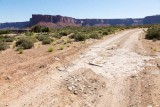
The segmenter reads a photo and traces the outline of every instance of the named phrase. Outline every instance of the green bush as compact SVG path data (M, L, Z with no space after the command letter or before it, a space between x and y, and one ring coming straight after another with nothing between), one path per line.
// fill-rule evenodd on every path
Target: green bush
M11 38L7 38L6 37L5 42L13 42L14 40L14 38L12 37Z
M3 34L10 34L12 32L9 30L0 30L0 35Z
M39 35L35 37L40 41L42 41L43 44L49 44L53 41L52 40L48 35Z
M66 43L72 43L72 40L71 39L67 39Z
M34 43L38 41L37 40L35 36L21 36L16 38L17 40L22 39L26 39Z
M4 36L0 36L0 41L5 41L5 40Z
M33 31L37 33L44 32L50 32L51 31L50 28L41 26L35 26L32 28L32 32Z
M60 46L60 48L58 49L63 50L64 48L64 46Z
M147 39L155 39L160 40L160 27L151 27L153 28L149 28L145 37Z
M7 42L13 42L15 38L13 37L0 36L0 41Z
M5 50L8 48L9 48L9 46L6 42L0 41L0 51Z
M31 39L27 38L21 38L16 42L16 46L20 48L27 49L29 49L33 47L34 45L34 43Z
M74 41L85 41L86 39L86 35L82 34L77 34L74 39L76 40Z
M53 48L51 47L49 47L48 50L48 52L53 52Z
M42 32L42 30L40 26L35 26L32 28L32 32L33 31L37 33Z
M68 32L64 31L60 32L59 34L63 36L67 36L68 34Z
M74 33L69 36L70 39L74 39L76 35L76 33L75 35Z
M44 35L39 35L35 37L40 41L43 41L44 37L45 38L47 37Z
M46 27L45 26L42 30L42 32L50 32L52 30L50 28Z
M63 36L61 35L58 33L53 36L54 37L59 39Z
M45 46L45 44L50 44L52 41L52 39L48 37L44 37L42 41L42 42Z
M108 35L108 32L103 32L102 35Z
M33 36L35 34L32 32L28 31L24 33L26 34L24 35L29 36Z
M96 33L92 33L88 36L93 39L99 39L103 37L99 35L101 34Z

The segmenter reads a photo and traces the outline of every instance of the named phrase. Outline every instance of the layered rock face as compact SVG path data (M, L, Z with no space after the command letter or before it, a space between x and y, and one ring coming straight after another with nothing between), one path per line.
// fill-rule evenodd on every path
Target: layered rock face
M0 23L0 29L9 28L19 28L30 27L35 25L39 25L53 27L57 27L74 26L108 26L112 25L113 26L118 25L122 26L135 25L152 24L160 24L160 15L153 16L149 16L144 18L134 19L130 18L126 19L77 19L70 17L66 17L58 15L54 16L50 15L47 15L33 14L32 17L29 22L24 22L6 23Z
M103 25L107 26L111 25L113 26L117 25L124 26L135 25L152 24L156 24L160 23L160 15L155 16L151 16L143 18L135 19L130 18L126 19L77 19L69 17L64 17L59 15L55 16L47 15L32 15L32 17L30 21L31 25L34 25L40 22L44 22L57 23L62 23L67 25L67 24L71 25L74 24L84 26L92 26Z
M40 22L44 22L57 23L61 22L62 23L67 23L65 24L70 23L74 23L74 20L76 19L69 17L64 17L59 15L55 16L49 15L32 15L32 18L30 20L30 24L31 26L39 23Z

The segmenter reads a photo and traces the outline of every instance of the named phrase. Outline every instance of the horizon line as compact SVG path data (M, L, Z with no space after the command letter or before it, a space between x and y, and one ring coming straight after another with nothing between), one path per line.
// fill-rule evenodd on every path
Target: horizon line
M75 18L71 16L67 16L63 15L65 16L61 15L57 15L45 14L31 14L34 15L41 15L46 16L44 15L48 16L46 15L51 16L59 16L72 18L77 19L96 19L94 20L98 19L107 20L111 20L114 19L112 20L121 19L142 19L149 16L159 16L160 14L152 15L145 16L140 18ZM8 22L0 22L0 24L7 23L16 23L25 22L29 22L30 20L26 21L22 21ZM31 16L31 18L32 18L32 17ZM30 19L30 18L29 17L29 19Z

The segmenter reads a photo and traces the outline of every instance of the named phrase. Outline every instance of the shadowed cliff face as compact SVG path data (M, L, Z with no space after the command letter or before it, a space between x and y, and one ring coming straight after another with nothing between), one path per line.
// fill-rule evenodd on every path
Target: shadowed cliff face
M5 23L0 23L0 29L12 29L13 27L13 29L17 28L18 29L28 27L30 22L29 21L27 22L19 22Z
M156 15L158 16L149 16L144 18L143 23L146 24L159 24L160 22L160 15Z
M48 26L57 27L74 26L103 26L118 25L122 26L135 25L152 24L160 24L160 15L153 16L149 16L144 18L134 19L130 18L126 19L77 19L70 17L66 17L58 15L54 16L50 15L47 15L33 14L32 17L29 22L23 22L7 23L0 23L0 29L7 28L19 28L30 27L36 25L40 23L40 25ZM47 25L48 24L50 25Z

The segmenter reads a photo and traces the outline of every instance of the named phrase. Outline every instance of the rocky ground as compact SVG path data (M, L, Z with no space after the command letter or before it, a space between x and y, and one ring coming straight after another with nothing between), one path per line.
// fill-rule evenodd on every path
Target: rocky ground
M8 50L0 54L1 61L0 62L0 107L6 107L4 106L13 107L160 107L160 46L160 42L158 41L155 42L144 39L144 29L133 29L120 32L116 34L95 42L89 46L84 44L82 45L75 45L65 50L56 52L53 54L43 52L41 53L42 48L36 50L36 49L31 50L20 56L15 53L11 50Z

